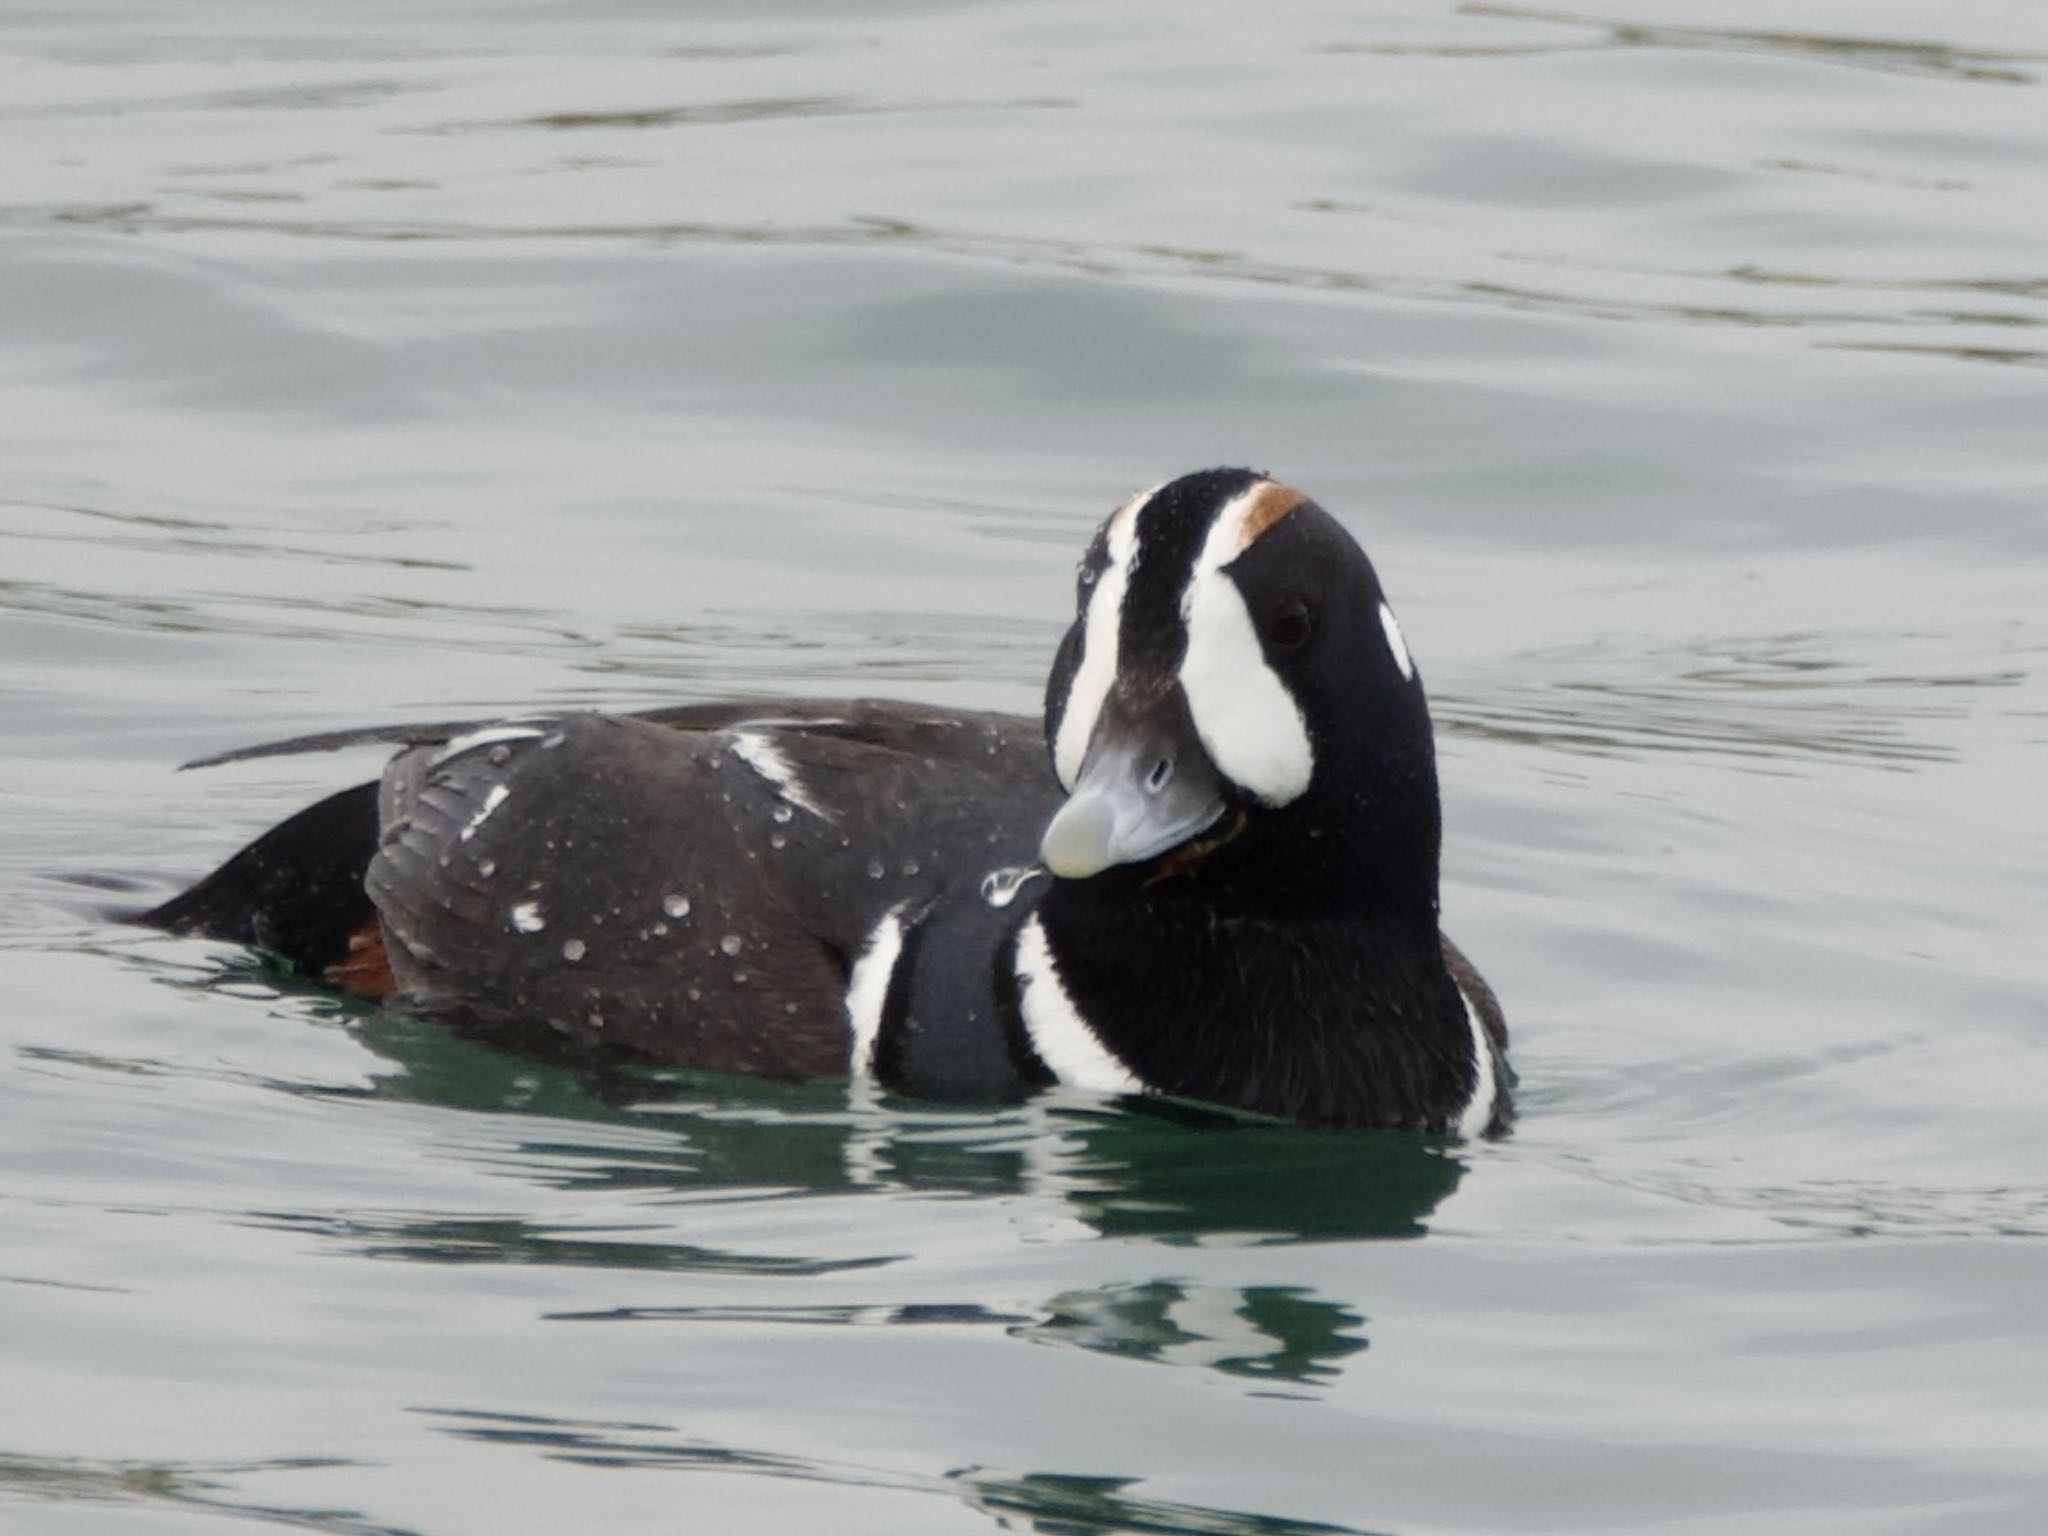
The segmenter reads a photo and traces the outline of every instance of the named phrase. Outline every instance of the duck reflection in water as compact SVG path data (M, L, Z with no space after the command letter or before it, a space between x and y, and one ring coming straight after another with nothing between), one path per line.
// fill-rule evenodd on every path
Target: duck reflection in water
M1368 1348L1359 1314L1293 1286L1220 1287L1161 1280L1061 1294L1049 1302L1047 1319L1013 1330L1018 1336L1166 1364L1207 1369L1268 1382L1314 1385L1335 1379L1341 1361Z

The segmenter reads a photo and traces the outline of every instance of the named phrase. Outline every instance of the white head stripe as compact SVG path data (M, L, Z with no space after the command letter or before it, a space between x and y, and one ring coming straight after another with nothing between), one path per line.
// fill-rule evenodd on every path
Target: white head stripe
M1379 606L1379 618L1389 649L1401 672L1404 679L1412 680L1415 674L1412 660L1406 644L1403 632L1390 607L1383 601Z
M1108 564L1098 577L1087 606L1083 629L1081 661L1071 680L1054 747L1055 768L1064 787L1073 788L1103 706L1116 676L1123 602L1137 546L1137 517L1161 486L1155 486L1126 501L1109 519L1106 529Z
M1138 1093L1145 1085L1103 1043L1076 1008L1061 981L1039 918L1035 915L1020 929L1014 965L1020 988L1020 1014L1033 1051L1060 1084L1109 1093Z
M906 903L900 903L888 911L869 936L860 955L850 970L845 998L850 1034L849 1071L857 1080L872 1077L885 1005L894 970L901 956L904 934L902 916Z
M1493 1119L1498 1090L1492 1045L1473 1002L1460 986L1460 996L1468 1019L1475 1056L1474 1087L1473 1095L1458 1116L1455 1127L1456 1133L1467 1140L1481 1136Z
M1188 643L1179 675L1200 741L1219 771L1271 807L1285 805L1306 791L1313 776L1314 754L1302 711L1284 682L1267 663L1242 593L1224 568L1244 551L1246 519L1271 485L1261 481L1225 505L1217 514L1183 593L1182 612Z

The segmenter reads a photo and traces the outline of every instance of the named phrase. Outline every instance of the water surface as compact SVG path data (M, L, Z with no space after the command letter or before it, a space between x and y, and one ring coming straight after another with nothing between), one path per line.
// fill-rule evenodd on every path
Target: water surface
M1911 0L1519 6L644 5L108 3L0 13L0 1289L0 1523L38 1532L729 1530L2035 1532L2048 1525L2048 1143L2045 561L2048 557L2048 15ZM845 690L1032 711L1088 530L1136 485L1217 461L1270 467L1341 514L1377 559L1433 693L1447 809L1445 920L1502 992L1516 1030L1522 1122L1493 1146L1237 1128L1073 1098L990 1115L723 1079L601 1085L280 986L237 954L108 925L82 874L162 888L376 759L284 759L174 776L187 757L302 730L524 707Z

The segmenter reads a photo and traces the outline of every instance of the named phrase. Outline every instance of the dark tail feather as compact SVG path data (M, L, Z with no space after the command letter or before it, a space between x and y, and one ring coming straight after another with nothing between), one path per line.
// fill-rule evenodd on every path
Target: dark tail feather
M179 934L203 936L264 949L284 958L303 972L317 977L329 966L349 961L352 941L376 916L363 884L378 838L377 784L368 783L334 794L271 829L185 892L132 920Z

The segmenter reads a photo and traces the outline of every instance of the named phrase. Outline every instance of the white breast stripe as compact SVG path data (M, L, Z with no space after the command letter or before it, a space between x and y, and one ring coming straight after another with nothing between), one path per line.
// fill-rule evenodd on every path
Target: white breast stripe
M902 917L907 901L890 909L870 935L849 974L845 1000L850 1030L850 1073L857 1079L871 1078L889 985L902 951L904 932Z
M831 815L811 797L799 778L793 766L770 738L762 732L740 729L731 732L732 753L761 777L770 783L781 798L821 819L832 820Z
M1111 517L1107 525L1108 564L1098 577L1088 604L1084 623L1081 661L1071 681L1055 744L1055 767L1064 788L1073 789L1105 699L1116 676L1123 601L1136 551L1138 516L1161 486L1155 486L1125 502Z
M1460 994L1470 1026L1475 1054L1475 1086L1473 1096L1458 1117L1455 1130L1464 1139L1477 1139L1492 1121L1498 1092L1492 1047L1476 1007L1460 987Z
M1179 675L1200 740L1219 771L1269 806L1284 806L1309 788L1315 757L1302 711L1282 679L1268 666L1243 595L1224 568L1244 550L1244 523L1267 484L1260 481L1221 508L1211 528L1181 600L1188 645Z
M1390 607L1383 601L1379 607L1379 619L1390 650L1404 678L1411 681L1414 676L1414 666L1401 628Z
M1020 1011L1033 1051L1061 1084L1108 1093L1135 1093L1144 1091L1144 1084L1106 1047L1078 1011L1061 982L1039 919L1034 915L1020 931L1014 970L1020 984Z

